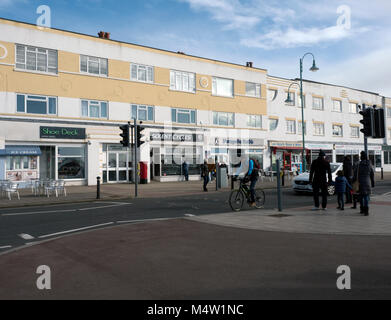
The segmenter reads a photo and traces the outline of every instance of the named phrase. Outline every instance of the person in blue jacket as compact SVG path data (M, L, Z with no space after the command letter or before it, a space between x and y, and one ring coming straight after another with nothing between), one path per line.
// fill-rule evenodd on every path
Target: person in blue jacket
M251 201L250 205L251 207L255 207L256 206L255 197L255 189L259 176L260 165L256 159L250 158L247 163L243 163L243 161L242 161L237 173L238 176L242 174L244 174L250 181L250 191L251 197L250 201ZM244 162L246 162L245 159Z
M338 205L337 209L342 210L344 210L344 195L346 194L347 190L348 189L352 190L352 186L349 183L342 170L341 170L337 172L337 177L335 183L335 188L338 198Z

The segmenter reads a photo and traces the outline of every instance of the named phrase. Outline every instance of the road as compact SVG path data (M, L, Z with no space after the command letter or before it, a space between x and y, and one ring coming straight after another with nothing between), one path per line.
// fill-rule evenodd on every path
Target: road
M0 253L12 249L31 243L81 231L100 228L115 224L119 224L150 220L183 217L187 215L202 215L227 212L231 211L228 202L229 192L221 192L217 193L207 193L200 195L159 199L134 199L127 201L99 202L39 207L33 207L6 209L0 210ZM312 197L308 195L297 195L289 189L283 189L283 207L287 209L312 205ZM272 209L277 207L277 195L275 190L266 190L266 200L265 209ZM391 182L379 182L374 194L383 194L391 190ZM330 202L331 207L336 205L336 197L331 197Z

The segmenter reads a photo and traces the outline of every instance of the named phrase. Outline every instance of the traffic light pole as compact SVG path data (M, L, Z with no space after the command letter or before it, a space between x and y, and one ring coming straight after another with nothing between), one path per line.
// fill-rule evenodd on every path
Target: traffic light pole
M133 138L134 144L134 150L133 148L134 154L134 170L135 188L135 198L139 197L138 196L138 166L137 147L137 121L138 120L134 119L134 140Z
M368 150L368 139L364 134L364 150L368 157L369 157ZM366 109L366 105L364 103L363 105L363 111L367 110Z

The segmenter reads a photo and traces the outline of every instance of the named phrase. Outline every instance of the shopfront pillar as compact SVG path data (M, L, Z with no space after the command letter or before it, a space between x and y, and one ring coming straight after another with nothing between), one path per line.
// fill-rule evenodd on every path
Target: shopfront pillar
M88 172L87 176L88 180L88 185L91 186L95 186L97 183L97 177L101 175L100 168L100 143L97 141L92 140L88 142L87 149L87 159L88 163L87 168L88 166Z

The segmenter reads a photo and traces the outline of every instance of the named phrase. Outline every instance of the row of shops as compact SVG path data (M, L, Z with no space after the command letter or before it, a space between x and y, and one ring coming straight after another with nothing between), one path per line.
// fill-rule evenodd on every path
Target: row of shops
M26 129L19 133L13 129L10 138L0 140L0 180L25 181L36 179L46 179L65 180L70 184L83 184L94 185L99 175L104 183L122 183L134 181L134 154L131 149L123 148L119 143L119 129L113 125L104 127L90 126L81 127L55 126L47 126L35 123L19 123ZM280 160L285 170L302 172L302 144L298 142L268 141L260 137L234 138L205 129L201 131L175 128L170 131L151 127L148 131L146 142L138 152L138 159L148 166L148 180L167 181L177 181L182 179L182 165L185 160L189 166L190 179L200 179L200 168L205 159L210 163L220 162L220 164L235 165L237 158L243 155L256 158L264 170L275 171L276 161ZM342 162L345 156L349 155L353 162L357 161L360 153L363 149L363 145L345 145L308 142L306 146L307 164L317 157L321 148L326 154L327 159L331 162ZM376 169L380 170L384 163L383 153L388 155L387 146L377 145L369 145L369 156ZM4 124L15 128L15 122L4 122Z

